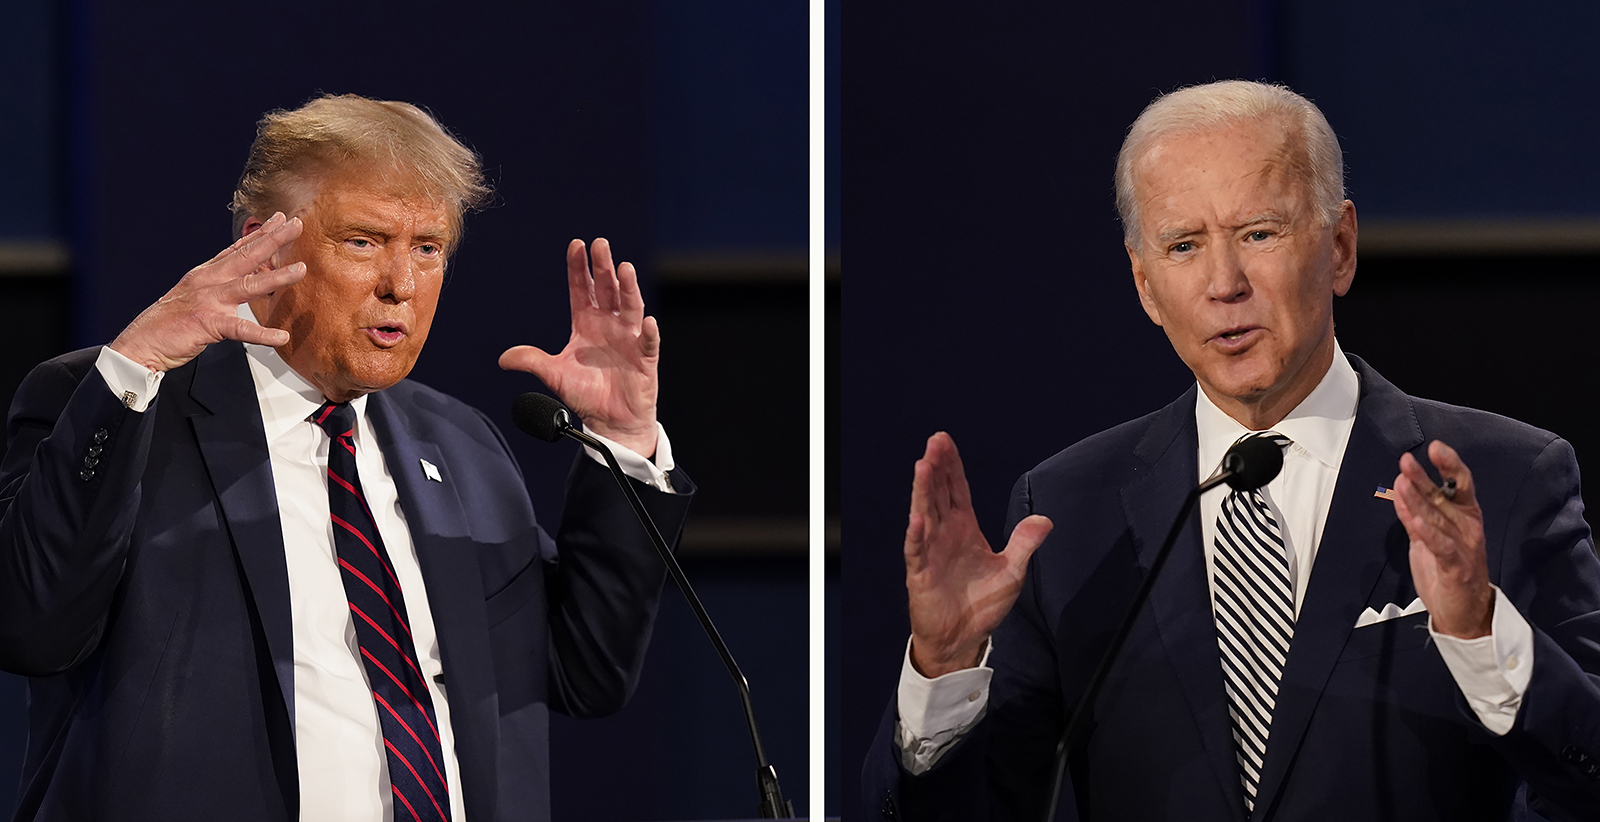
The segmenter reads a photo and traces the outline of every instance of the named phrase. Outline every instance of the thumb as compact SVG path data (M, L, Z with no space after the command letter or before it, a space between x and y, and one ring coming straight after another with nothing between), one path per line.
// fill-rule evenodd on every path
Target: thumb
M539 348L527 345L517 345L503 352L498 361L499 367L505 370L517 370L533 374L543 379L549 368L549 363L554 359L551 355Z
M1039 515L1031 515L1019 522L1012 532L1004 552L1017 565L1024 565L1053 529L1053 523L1046 517Z

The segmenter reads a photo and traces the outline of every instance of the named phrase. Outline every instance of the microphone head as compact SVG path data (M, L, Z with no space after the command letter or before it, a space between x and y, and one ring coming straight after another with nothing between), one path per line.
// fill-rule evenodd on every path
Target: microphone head
M561 440L565 430L571 427L571 414L560 401L551 396L536 392L527 392L516 398L513 404L512 418L517 427L525 433L547 442L555 442Z
M1222 468L1231 474L1225 481L1233 490L1246 491L1258 489L1272 481L1281 471L1283 463L1283 447L1274 436L1253 436L1234 444L1226 453L1222 461Z

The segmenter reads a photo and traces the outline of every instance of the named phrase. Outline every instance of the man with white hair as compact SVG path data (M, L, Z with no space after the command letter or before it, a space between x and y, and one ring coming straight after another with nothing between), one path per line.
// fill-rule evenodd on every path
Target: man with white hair
M1388 819L1507 820L1529 807L1554 819L1598 818L1600 792L1600 568L1582 512L1574 452L1557 436L1499 416L1408 397L1336 343L1332 299L1347 292L1356 273L1356 208L1344 197L1341 150L1320 110L1285 87L1232 80L1184 89L1155 100L1134 123L1118 157L1115 189L1139 301L1195 376L1197 384L1166 408L1081 441L1023 475L1012 496L1004 551L994 553L976 526L960 461L949 435L936 433L916 466L905 551L912 632L898 690L865 768L866 799L885 819L1042 820L1051 801L1057 743L1188 491L1217 470L1225 451L1244 437L1268 436L1284 450L1284 470L1259 491L1212 491L1184 521L1176 544L1067 754L1060 818L1100 820Z

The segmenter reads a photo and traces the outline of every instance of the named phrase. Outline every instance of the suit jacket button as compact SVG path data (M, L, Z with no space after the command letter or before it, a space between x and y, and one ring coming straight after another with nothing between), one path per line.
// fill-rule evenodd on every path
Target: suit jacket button
M92 436L93 441L97 444L104 443L109 437L108 431L103 428L96 430Z
M98 460L92 456L84 458L83 464L86 469L91 469L97 466Z
M92 457L98 457L103 451L102 446L98 445L88 447L87 454Z
M1570 764L1581 766L1587 762L1589 758L1585 752L1580 748L1574 745L1567 745L1561 751L1561 755L1564 760Z
M890 792L886 791L880 808L880 814L884 822L896 822L898 818L897 808Z
M90 481L94 476L95 472L86 468L86 469L80 471L78 475L82 481Z

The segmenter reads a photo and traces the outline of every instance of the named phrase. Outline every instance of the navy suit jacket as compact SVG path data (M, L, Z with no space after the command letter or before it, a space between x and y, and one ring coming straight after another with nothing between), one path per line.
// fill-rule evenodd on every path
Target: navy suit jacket
M97 348L67 355L37 367L18 390L8 424L8 446L0 474L0 669L30 676L30 731L17 818L46 820L189 819L290 820L298 817L291 612L282 536L263 426L242 345L222 342L165 376L156 403L143 414L124 409L93 367ZM585 717L618 710L636 684L664 576L661 564L607 471L581 455L571 474L562 525L553 541L537 523L519 470L498 430L478 411L417 383L406 381L370 396L367 407L411 531L436 626L468 820L549 818L548 709ZM679 534L689 498L640 487L639 492L669 539ZM437 465L442 483L424 478L419 460Z
M1521 817L1523 779L1531 806L1552 819L1600 820L1600 569L1583 514L1572 448L1554 435L1496 415L1408 397L1352 356L1361 384L1360 401L1280 686L1253 820L1506 820ZM893 741L895 710L891 704L864 770L868 803L886 819L1039 820L1044 813L1056 742L1186 494L1198 481L1194 388L1163 410L1090 437L1042 463L1018 482L1006 532L1029 513L1049 516L1056 528L1034 556L1018 602L993 639L991 692L986 715L932 770L916 778L901 769ZM1230 729L1197 513L1191 515L1092 711L1088 735L1072 750L1059 818L1090 820L1208 820L1242 822L1247 818ZM1409 568L1407 534L1377 487L1391 485L1405 451L1421 458L1433 438L1452 444L1472 470L1484 512L1490 575L1535 629L1535 667L1513 729L1502 738L1486 731L1467 705L1426 630L1426 613L1354 628L1365 607L1406 606L1417 596Z

